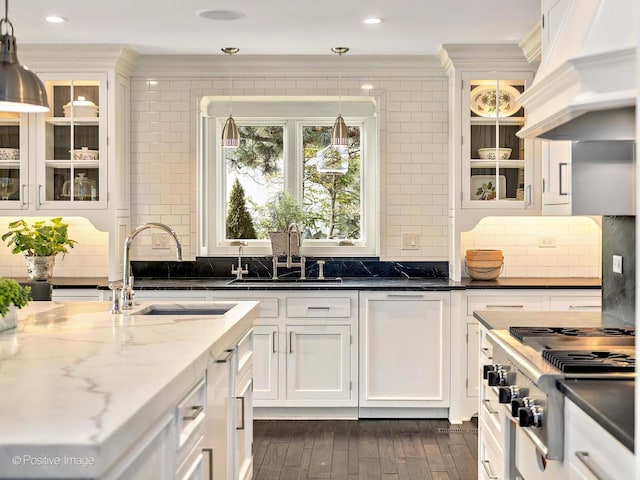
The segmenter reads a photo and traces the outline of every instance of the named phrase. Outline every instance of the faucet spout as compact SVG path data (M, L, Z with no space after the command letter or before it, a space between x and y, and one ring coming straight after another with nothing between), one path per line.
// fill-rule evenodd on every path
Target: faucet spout
M123 267L122 296L121 309L127 310L133 303L133 297L132 286L133 278L130 274L130 247L133 240L138 234L145 230L152 228L158 228L166 232L174 239L176 246L176 256L178 261L182 261L182 247L180 238L174 230L166 224L154 222L150 222L139 226L128 235L124 242L123 257Z

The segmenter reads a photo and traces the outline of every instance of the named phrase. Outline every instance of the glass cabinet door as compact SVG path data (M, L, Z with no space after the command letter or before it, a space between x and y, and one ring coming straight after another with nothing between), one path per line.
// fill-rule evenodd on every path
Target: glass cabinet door
M26 187L28 180L28 142L26 133L27 115L18 113L0 112L0 209L8 209L25 208L27 201L27 192Z
M61 202L66 202L70 208L89 208L104 207L106 203L107 148L106 141L106 78L99 75L88 77L76 77L72 79L42 75L46 87L50 105L50 112L44 114L43 131L39 140L37 200L39 206L58 208Z
M463 96L463 105L468 105L466 117L466 132L463 136L463 170L466 180L463 196L465 205L478 208L490 208L497 204L507 208L524 208L531 200L530 170L532 163L527 142L516 135L525 123L525 110L516 100L528 83L526 79L490 79L473 77L464 83Z

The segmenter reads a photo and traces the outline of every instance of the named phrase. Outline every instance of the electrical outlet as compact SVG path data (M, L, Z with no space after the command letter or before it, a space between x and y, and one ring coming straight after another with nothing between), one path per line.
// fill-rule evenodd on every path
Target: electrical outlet
M542 236L544 237L539 237L538 242L538 246L541 248L555 248L556 246L556 238L552 236Z
M402 233L401 240L401 250L419 250L418 239L418 233Z
M169 249L169 239L167 234L160 232L152 232L152 249Z
M613 260L613 266L612 264L613 273L617 273L622 274L623 264L623 257L620 255L614 255L612 256Z

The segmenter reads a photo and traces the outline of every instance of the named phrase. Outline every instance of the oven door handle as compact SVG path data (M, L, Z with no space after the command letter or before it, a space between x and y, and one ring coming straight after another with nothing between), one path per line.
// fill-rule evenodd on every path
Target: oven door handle
M486 474L488 479L491 480L498 480L498 476L494 475L490 467L490 462L487 460L482 460L481 462Z
M589 471L597 480L610 480L610 477L605 473L602 470L592 459L588 451L575 451L575 455L578 459Z
M482 399L483 405L487 412L491 415L498 415L499 412L490 408L490 400L488 399Z

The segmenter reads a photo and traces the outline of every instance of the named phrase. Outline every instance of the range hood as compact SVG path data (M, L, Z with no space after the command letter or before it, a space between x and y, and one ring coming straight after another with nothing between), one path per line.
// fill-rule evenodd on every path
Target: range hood
M637 46L635 0L568 0L556 2L545 14L543 21L542 61L533 83L517 100L526 108L526 124L518 133L519 137L558 140L635 140L635 109L637 94L636 50Z

